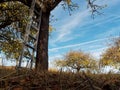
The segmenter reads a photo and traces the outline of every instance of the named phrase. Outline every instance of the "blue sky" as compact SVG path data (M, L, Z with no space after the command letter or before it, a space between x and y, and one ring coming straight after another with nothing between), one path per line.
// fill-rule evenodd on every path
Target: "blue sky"
M100 5L103 5L108 4L106 5L108 6L99 12L103 12L104 15L96 16L95 19L92 19L91 16L89 9L87 9L87 4L86 0L80 0L82 1L77 0L73 0L73 2L76 1L81 6L76 11L72 12L72 15L70 16L67 10L63 10L62 6L60 5L52 11L52 15L54 15L54 18L57 18L57 21L51 23L56 30L51 33L49 40L49 62L53 62L54 59L62 56L67 52L71 50L82 50L85 52L91 53L95 58L99 58L102 52L104 52L107 47L108 49L108 44L111 37L115 37L119 36L120 32L120 10L119 8L120 0L98 0L96 3ZM50 68L52 65L52 63L50 63Z
M51 14L54 15L54 19L57 19L57 21L53 22L51 22L52 25L56 30L52 32L49 38L49 66L52 67L54 59L61 57L67 52L71 50L82 50L85 52L91 53L95 58L99 58L102 52L104 52L108 46L109 41L111 37L115 37L119 36L120 32L120 7L119 9L120 0L97 0L96 4L103 5L107 4L107 7L105 8L101 11L99 12L103 12L104 15L99 16L99 15L94 18L96 19L92 19L91 16L91 14L87 8L87 4L86 0L73 0L73 2L75 2L79 4L80 8L75 10L77 11L72 12L72 15L70 16L68 11L63 9L61 5L59 5L53 10ZM1 55L0 55L1 58L3 56ZM8 64L6 61L5 64Z

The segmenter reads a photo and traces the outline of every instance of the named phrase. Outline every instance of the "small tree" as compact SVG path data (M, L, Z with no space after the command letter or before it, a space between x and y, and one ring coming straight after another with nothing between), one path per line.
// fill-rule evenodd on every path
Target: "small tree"
M68 52L64 57L63 60L58 59L57 61L56 59L56 65L60 67L71 68L69 69L76 70L78 73L81 69L85 68L83 69L91 69L96 68L96 62L90 55L90 54L82 52L83 51L72 51Z
M112 46L105 51L102 55L100 62L100 65L103 66L110 66L108 65L114 66L120 63L120 37L118 38L117 38L113 41Z

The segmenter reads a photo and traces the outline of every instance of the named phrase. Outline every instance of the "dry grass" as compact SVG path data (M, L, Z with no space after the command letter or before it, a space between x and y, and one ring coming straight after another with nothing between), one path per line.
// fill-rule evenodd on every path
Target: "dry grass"
M0 90L119 90L120 88L120 75L118 74L91 74L79 73L63 72L55 71L55 70L47 72L41 72L37 73L34 71L29 71L25 69L23 69L18 72L14 70L3 68L5 69L0 69L0 72L2 76L0 78ZM5 71L4 72L4 73L1 72Z

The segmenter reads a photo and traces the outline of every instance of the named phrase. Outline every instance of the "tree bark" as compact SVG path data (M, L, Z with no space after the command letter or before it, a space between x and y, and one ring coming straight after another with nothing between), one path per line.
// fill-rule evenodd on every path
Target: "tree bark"
M78 73L80 70L80 68L75 69L77 70Z
M49 20L50 12L46 11L48 12L42 12L41 22L40 31L38 39L37 51L36 60L35 67L36 71L41 71L42 70L43 71L48 70L48 45L49 31Z

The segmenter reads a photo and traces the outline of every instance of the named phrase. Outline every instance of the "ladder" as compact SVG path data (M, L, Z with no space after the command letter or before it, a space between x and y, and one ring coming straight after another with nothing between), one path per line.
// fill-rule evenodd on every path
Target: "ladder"
M42 10L38 11L35 9L35 5L37 1L38 0L32 0L31 6L29 12L29 20L28 22L25 30L26 30L25 32L24 39L22 43L22 47L21 54L19 58L19 62L17 67L20 68L21 66L22 60L26 58L27 60L27 66L30 61L30 67L28 68L32 69L33 63L34 59L35 61L35 56L37 48L37 44L39 35L39 31L41 23L41 20Z

